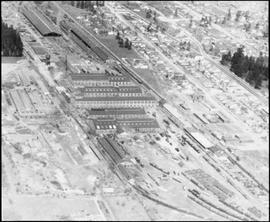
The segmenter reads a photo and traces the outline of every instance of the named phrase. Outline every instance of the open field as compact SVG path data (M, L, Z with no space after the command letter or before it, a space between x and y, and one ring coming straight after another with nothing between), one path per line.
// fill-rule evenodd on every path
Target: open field
M87 197L66 197L68 198L45 196L40 196L18 195L20 196L4 197L6 199L2 202L4 206L3 211L2 210L3 215L2 219L6 221L23 220L40 220L42 217L42 220L72 220L79 219L86 220L84 219L97 220L103 220L104 218L99 209L95 199ZM9 199L12 198L12 201Z

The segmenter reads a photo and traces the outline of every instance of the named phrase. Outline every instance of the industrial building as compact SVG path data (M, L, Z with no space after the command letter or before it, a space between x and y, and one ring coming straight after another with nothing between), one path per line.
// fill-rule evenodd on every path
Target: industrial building
M116 133L117 130L122 129L129 130L133 130L137 132L155 132L158 128L159 130L159 126L156 120L151 118L145 118L136 118L126 119L128 118L122 119L115 119L105 118L92 120L95 128L96 133L101 134L111 134Z
M61 36L60 30L45 16L42 12L35 7L31 7L29 8L24 5L23 7L22 5L22 12L24 15L32 24L41 34L43 36L52 36L56 37L57 36Z
M89 118L95 119L98 118L114 118L118 119L133 118L140 118L145 117L146 113L144 109L142 108L123 108L115 109L117 108L113 108L109 109L94 109L88 110L87 114Z
M80 95L86 97L103 97L107 96L109 97L118 96L122 97L129 96L134 96L134 97L143 95L143 93L140 87L136 86L122 86L116 87L108 86L100 86L98 87L90 87L78 88L77 90Z
M142 96L140 97L86 97L76 98L75 103L78 107L91 108L111 108L138 107L152 107L157 105L157 102L154 96Z

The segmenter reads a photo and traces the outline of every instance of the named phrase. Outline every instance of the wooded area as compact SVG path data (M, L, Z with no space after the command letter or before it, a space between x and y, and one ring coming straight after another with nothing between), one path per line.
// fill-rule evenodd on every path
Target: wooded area
M2 56L6 56L21 57L23 52L23 44L20 37L19 33L12 27L10 27L5 23L3 21L1 17L1 35L2 39L1 54Z
M227 54L223 54L220 63L223 65L229 65L231 71L235 73L238 76L244 79L250 84L255 86L255 88L260 88L263 80L269 80L268 67L268 62L267 64L268 58L264 57L263 58L262 52L259 57L256 58L252 56L245 56L243 52L243 48L239 47L232 57L230 50Z

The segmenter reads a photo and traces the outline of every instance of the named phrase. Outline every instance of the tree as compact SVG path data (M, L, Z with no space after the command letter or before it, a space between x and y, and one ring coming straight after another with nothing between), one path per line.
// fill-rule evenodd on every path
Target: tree
M211 27L212 21L212 17L210 15L208 19L208 23Z
M231 51L229 50L227 54L227 59L230 63L232 59Z
M231 9L229 9L227 15L227 20L231 20Z
M247 22L249 21L250 16L249 15L249 11L246 11L244 14L244 16Z
M116 38L118 41L120 39L120 35L119 31L117 31Z
M152 11L148 10L146 12L146 18L151 18L151 12Z
M260 89L262 84L262 76L260 75L256 78L255 83L255 87L256 89Z
M130 40L128 47L129 50L131 50L132 46L132 42Z
M178 8L175 9L174 17L178 17Z
M81 7L79 8L84 9L85 7L85 1L81 1L81 6L80 4Z
M118 42L120 47L123 47L123 42L124 44L123 38L122 40L121 36Z
M217 24L219 20L218 18L219 17L215 15L215 19L214 23Z
M222 21L222 24L226 24L227 19L226 19L225 15Z
M256 22L255 29L258 30L260 26L260 25L259 21L257 24Z
M232 58L231 65L231 69L229 69L237 75L237 76L241 77L243 72L242 73L243 66L242 68L244 56L243 52L243 48L241 47L239 48L238 48L236 52L234 54Z
M241 16L241 11L238 10L236 14L235 21L238 22Z
M129 44L129 41L126 37L124 47L127 48L128 48Z
M23 48L23 44L20 37L19 33L11 26L9 27L7 24L3 23L2 18L1 19L2 24L1 29L2 44L1 47L2 55L5 56L22 56Z
M244 24L244 28L246 32L249 32L251 28L251 23L246 23L248 24Z
M190 51L191 45L190 40L187 44L187 50Z
M191 28L193 24L193 17L191 17L190 20L189 24L189 28Z
M232 58L231 53L229 50L227 54L223 54L222 57L221 61L219 62L223 65L228 65L228 63L230 63Z
M227 62L226 58L226 54L223 54L220 62L222 65L226 65L227 63L225 62Z
M150 32L150 30L152 23L149 23L148 27L147 25L147 31Z

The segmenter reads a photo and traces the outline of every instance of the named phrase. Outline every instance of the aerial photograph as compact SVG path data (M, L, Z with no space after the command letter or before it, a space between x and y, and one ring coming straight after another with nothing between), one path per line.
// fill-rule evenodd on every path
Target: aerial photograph
M1 206L1 221L269 221L269 22L269 1L1 1Z

